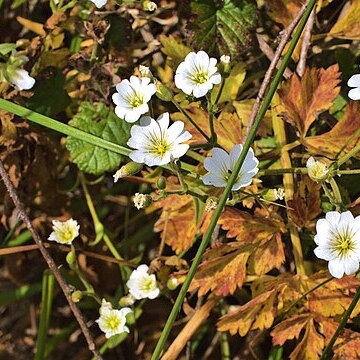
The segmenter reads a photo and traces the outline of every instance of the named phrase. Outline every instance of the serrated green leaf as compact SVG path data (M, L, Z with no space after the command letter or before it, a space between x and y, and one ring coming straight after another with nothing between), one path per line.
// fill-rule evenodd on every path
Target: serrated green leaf
M131 125L123 120L119 119L114 112L110 110L102 103L83 103L80 107L78 112L75 116L69 123L69 125L104 139L120 145L125 145L130 136L130 131ZM71 159L82 171L93 174L99 175L107 171L112 171L118 168L123 157L119 154L111 151L91 144L73 137L69 136L66 142L66 146L71 155Z
M246 0L225 0L221 1L217 0L193 0L191 3L191 9L195 17L190 23L190 30L192 30L192 44L195 49L203 49L212 55L217 56L225 54L229 55L233 58L235 58L250 46L253 38L253 30L256 24L256 6L252 1Z

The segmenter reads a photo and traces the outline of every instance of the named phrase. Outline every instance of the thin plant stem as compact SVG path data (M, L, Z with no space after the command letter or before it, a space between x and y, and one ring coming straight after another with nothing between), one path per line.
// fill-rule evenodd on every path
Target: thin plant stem
M208 228L199 246L198 250L184 282L162 332L152 356L151 360L158 360L164 347L171 330L173 324L180 310L189 287L199 265L203 254L211 238L226 202L231 192L232 187L239 174L242 165L259 128L260 124L263 119L280 82L288 62L299 40L308 18L317 0L310 0L292 40L281 64L275 76L270 85L269 90L261 106L248 135L242 151L236 163L223 193L219 201L218 206L212 217Z
M220 338L221 356L221 360L231 360L231 354L230 347L228 339L228 334L225 332L221 332ZM222 316L226 314L226 312L224 307L224 303L223 299L220 303L220 311Z
M207 135L199 126L190 116L187 112L187 111L182 108L175 100L172 100L172 102L175 106L189 121L201 134L209 143L210 139Z
M331 358L332 348L339 335L342 331L346 325L347 322L352 312L360 299L360 286L359 286L351 303L348 308L345 312L337 329L328 344L325 348L320 360L328 360Z
M223 75L222 78L222 79L219 91L218 91L215 101L214 105L215 104L217 105L220 99L225 85L226 79Z
M339 167L348 160L352 157L355 156L359 151L360 153L360 144L359 144L342 157L337 161L338 167Z

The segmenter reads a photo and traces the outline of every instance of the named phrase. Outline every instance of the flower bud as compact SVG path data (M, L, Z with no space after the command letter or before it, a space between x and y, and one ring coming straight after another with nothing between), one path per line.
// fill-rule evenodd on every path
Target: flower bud
M143 164L131 161L131 162L128 163L124 165L113 175L115 184L119 179L120 179L124 177L131 176L135 175L136 174L143 169Z
M78 290L74 291L71 295L71 297L74 303L77 303L82 299L83 295L81 291Z
M139 210L147 207L152 204L152 199L150 195L146 194L136 193L133 200L134 202L135 207Z
M170 278L167 282L167 288L170 290L174 290L178 287L179 283L178 279L176 278Z
M327 164L321 161L316 160L312 157L310 157L307 162L306 165L308 171L308 175L313 181L317 182L321 182L327 180L329 176L329 170Z
M214 197L208 197L206 201L205 207L205 211L208 212L209 212L216 209L218 205L218 200Z
M162 176L157 180L157 185L158 189L163 190L166 188L166 178Z
M153 1L143 0L141 6L142 4L142 9L145 11L151 11L151 12L156 10L157 9L157 5Z
M73 266L76 262L76 256L71 250L66 256L66 262L71 266Z
M132 306L135 302L136 300L133 295L129 294L126 296L122 297L119 301L119 305L122 307Z
M280 188L276 189L273 189L274 195L276 200L283 200L285 197L285 192L284 188Z
M157 81L156 86L157 86L157 90L156 95L160 100L169 102L170 101L171 101L173 97L173 93L171 89L166 86L159 81Z
M153 79L153 75L149 68L149 67L142 65L140 65L139 68L139 70L141 77L147 77L151 79Z

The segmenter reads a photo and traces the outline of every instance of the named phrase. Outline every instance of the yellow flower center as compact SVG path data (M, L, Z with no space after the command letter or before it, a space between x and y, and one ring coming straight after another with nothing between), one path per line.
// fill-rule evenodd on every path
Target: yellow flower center
M113 331L117 330L119 326L121 326L122 321L121 320L116 314L109 314L106 318L105 323L106 321L106 327L112 330Z
M354 242L351 232L348 228L346 229L341 234L340 232L335 236L334 243L334 249L337 253L339 257L343 257L348 255L349 253L355 249Z
M152 289L154 286L154 280L149 276L145 278L144 278L141 284L141 289L144 291L148 291L152 290Z
M137 107L143 104L143 98L137 95L135 96L129 100L129 104L133 107Z
M192 80L197 83L199 84L203 84L209 80L209 77L207 73L203 71L198 71L195 75L194 73Z
M67 227L64 227L59 234L59 236L64 242L68 242L72 241L74 237L74 233L71 228Z
M155 145L155 147L154 151L161 157L169 150L169 145L164 141L161 142Z

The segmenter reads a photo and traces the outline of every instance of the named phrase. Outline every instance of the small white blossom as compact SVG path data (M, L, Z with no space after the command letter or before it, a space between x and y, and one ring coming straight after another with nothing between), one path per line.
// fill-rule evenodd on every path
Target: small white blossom
M316 182L320 182L326 180L329 174L329 170L326 163L316 160L312 157L310 157L307 161L306 166L308 171L308 175L312 180Z
M134 206L139 210L148 206L152 203L152 199L150 195L146 194L139 193L135 193L133 200L134 202Z
M318 247L313 251L318 258L329 261L328 267L331 275L337 278L341 278L345 274L349 275L354 273L359 269L360 253L360 216L354 218L350 211L342 213L332 211L327 213L325 219L318 220L316 226L316 234L314 240Z
M198 52L190 52L182 63L177 68L175 76L175 83L176 87L182 90L187 95L193 94L196 98L206 95L208 91L212 89L214 84L219 84L221 81L221 76L216 66L217 62L216 58L209 58L208 54L202 50Z
M63 222L61 221L54 220L52 221L53 227L53 231L48 238L48 240L53 241L55 241L61 244L71 244L74 239L78 236L79 236L79 232L80 226L77 221L72 219Z
M93 2L97 8L101 8L102 7L106 4L107 0L91 0L91 2Z
M218 205L218 201L214 198L213 197L209 197L206 201L205 207L205 211L208 212L209 212L216 209Z
M149 67L142 65L139 66L139 71L142 77L150 77L152 74L149 68Z
M212 156L205 159L204 164L205 169L209 172L202 179L204 184L219 187L226 187L228 181L231 175L237 161L243 149L243 145L237 144L231 150L229 155L225 150L218 148L213 148L212 152ZM253 178L259 170L257 166L259 162L255 156L253 150L250 148L246 156L237 178L232 188L233 192L243 187L250 185Z
M148 103L153 95L158 90L155 84L150 83L151 79L147 77L139 78L135 76L131 76L130 81L126 79L120 82L116 87L117 93L113 94L112 99L116 106L115 111L116 115L121 118L130 123L136 122L142 114L146 113L149 109Z
M149 11L151 12L156 10L157 8L157 4L155 2L151 1L149 1L145 0L142 5L142 6L145 11Z
M132 126L131 131L131 137L127 143L131 147L136 149L129 154L130 159L138 163L143 163L149 166L166 165L175 159L179 158L185 154L189 148L189 145L181 143L190 139L191 135L188 131L184 131L184 123L180 121L176 121L169 128L169 123L170 121L168 113L163 113L156 121L150 117L144 115L140 120L140 126L136 125Z
M349 85L347 86L354 88L350 90L348 94L349 98L353 100L360 100L360 74L356 74L349 78L347 85Z
M126 284L129 289L130 294L136 299L138 300L146 298L154 299L158 296L160 291L158 287L157 288L156 278L154 274L148 274L148 266L143 264L139 266L136 270L133 271L129 279Z
M125 332L129 333L129 329L126 325L126 315L133 311L130 308L126 307L119 310L112 309L111 303L106 302L103 298L103 303L99 310L100 316L96 321L98 323L99 327L105 334L106 338L110 338L112 336Z
M229 64L231 59L229 55L223 55L220 57L220 61L224 64Z
M275 199L278 200L283 200L285 197L285 192L284 188L280 188L276 189L273 189Z

